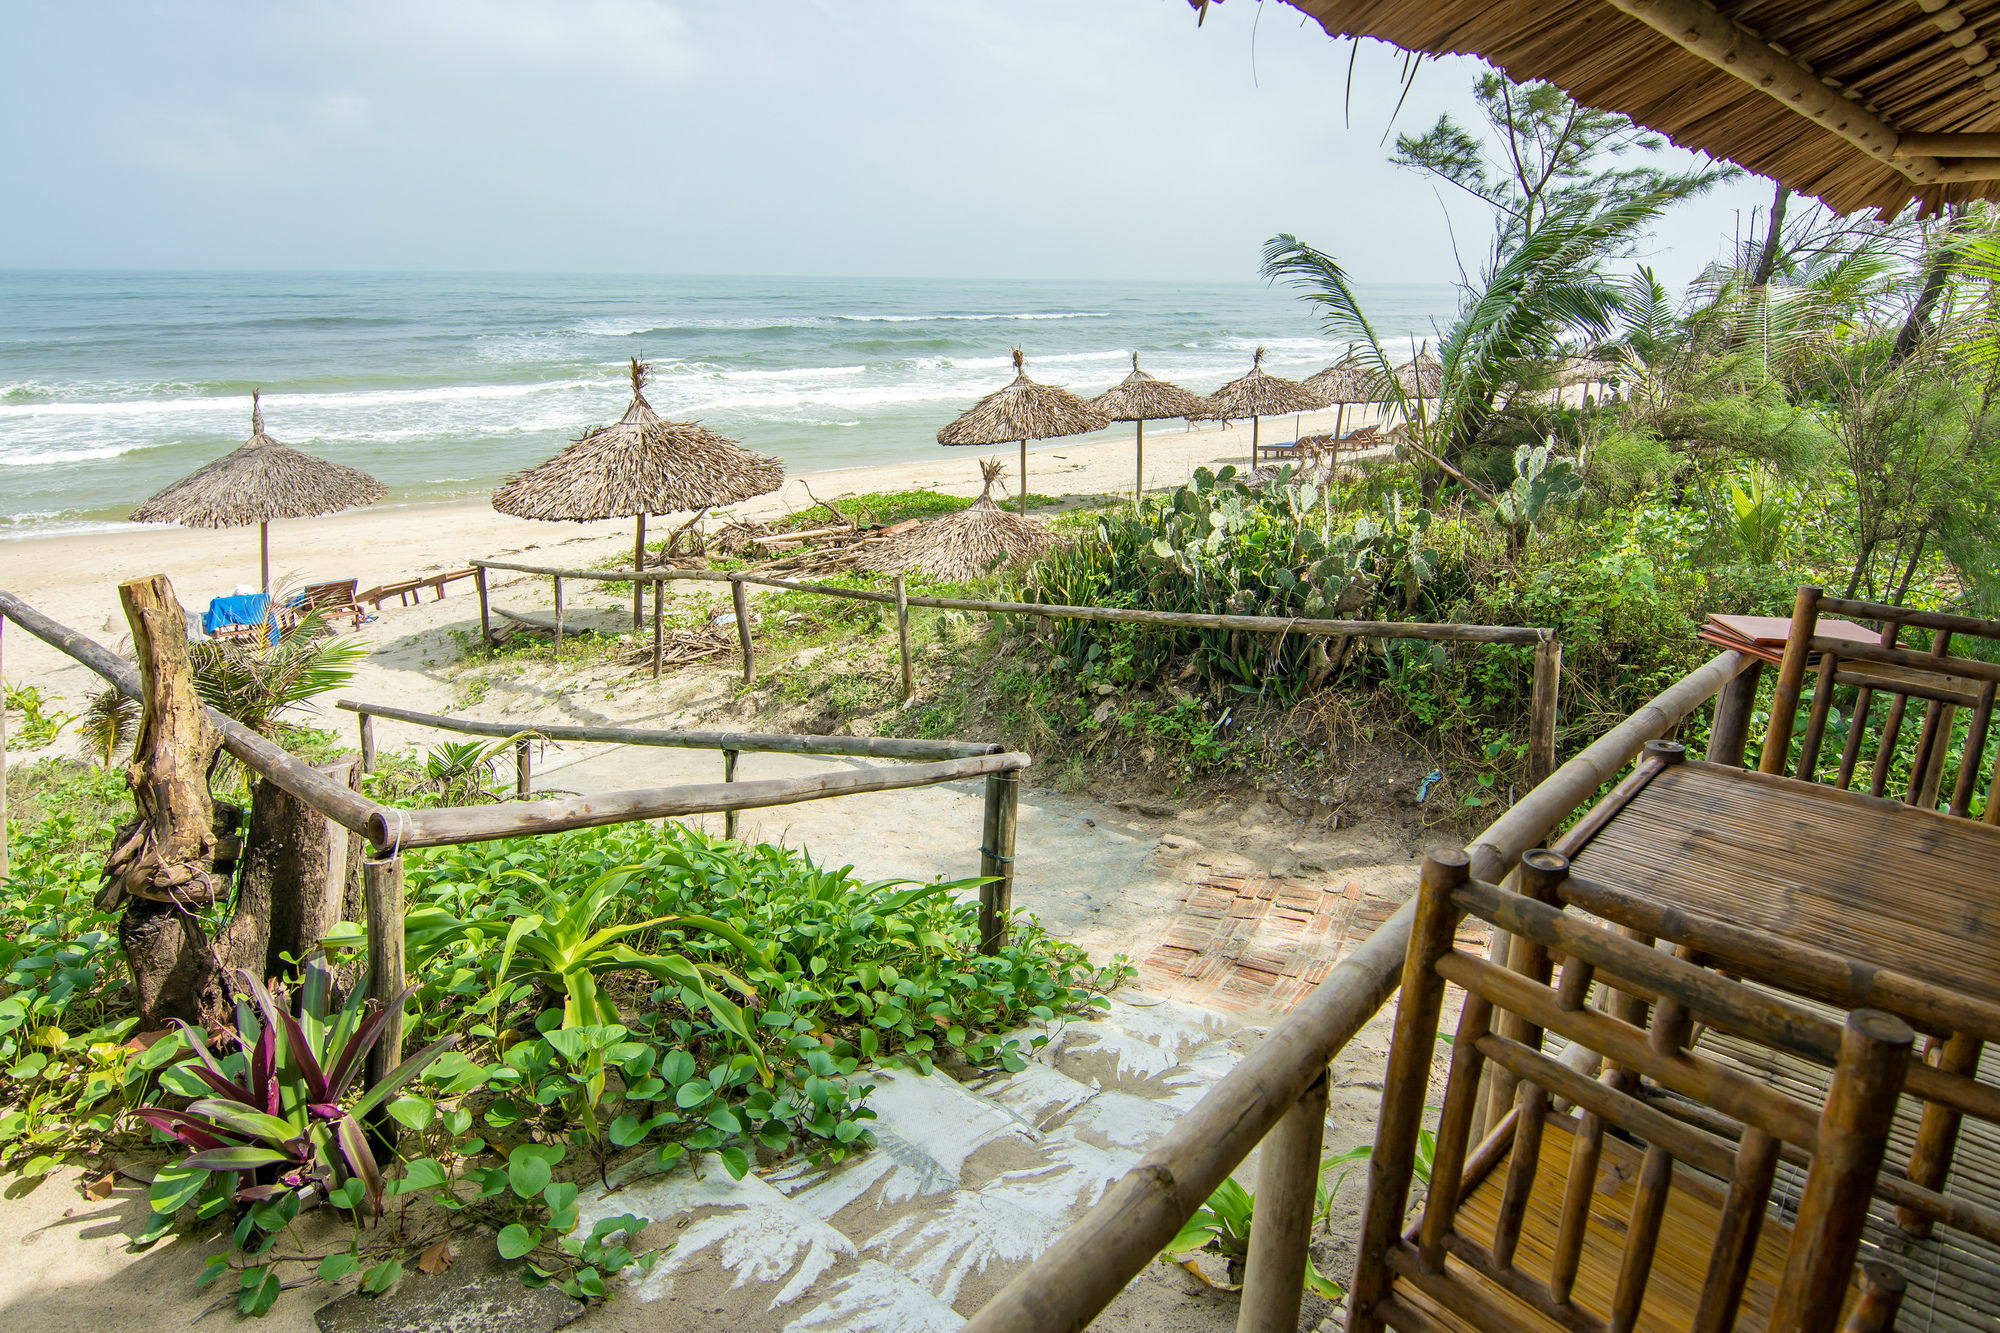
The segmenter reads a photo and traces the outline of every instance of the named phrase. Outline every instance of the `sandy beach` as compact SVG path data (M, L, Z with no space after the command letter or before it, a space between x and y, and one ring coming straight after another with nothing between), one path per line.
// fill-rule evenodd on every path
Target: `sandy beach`
M519 558L575 565L630 548L632 523L623 519L584 524L537 522L497 513L483 499L420 505L387 503L321 518L272 524L272 581L297 583L354 578L364 587L463 566L470 558ZM124 579L163 571L190 610L258 578L256 530L150 528L0 541L0 585L63 623L113 645L125 634L115 589ZM978 494L978 458L1003 457L1010 489L1018 478L1018 449L937 448L931 458L789 476L779 491L714 514L766 517L808 507L813 501L869 492L922 489L967 496ZM1097 436L1030 444L1029 488L1037 494L1076 496L1127 493L1134 480L1132 428L1124 423ZM1248 465L1251 436L1249 423L1187 430L1182 422L1151 423L1146 436L1147 488L1165 488L1185 482L1197 466ZM94 676L18 630L6 636L1 662L7 678L70 699L96 686ZM379 649L418 630L477 616L469 585L460 582L441 603L426 602L422 610L390 603L361 633ZM397 698L410 686L390 654L376 652L355 684L355 692L370 698ZM1260 427L1265 443L1290 442L1294 418L1271 418ZM1296 418L1303 433L1332 430L1337 415L1331 410ZM1352 429L1367 410L1348 409L1345 426ZM648 533L663 535L674 520L657 520Z

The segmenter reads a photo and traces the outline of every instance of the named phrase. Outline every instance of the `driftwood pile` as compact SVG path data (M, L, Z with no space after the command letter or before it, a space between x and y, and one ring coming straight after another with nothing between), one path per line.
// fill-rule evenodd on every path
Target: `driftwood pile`
M726 620L706 624L696 628L664 628L661 633L659 665L663 668L691 665L735 650L738 643L733 625ZM651 667L654 661L652 641L643 635L622 658L626 664Z

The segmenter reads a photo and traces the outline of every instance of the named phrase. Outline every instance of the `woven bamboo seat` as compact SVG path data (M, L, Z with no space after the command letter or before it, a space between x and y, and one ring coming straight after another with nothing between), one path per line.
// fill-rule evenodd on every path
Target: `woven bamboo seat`
M1703 1288L1702 1264L1721 1226L1726 1198L1725 1184L1680 1166L1662 1220L1658 1252L1635 1327L1636 1333L1676 1333L1693 1327ZM1623 1140L1606 1138L1590 1203L1591 1219L1579 1257L1575 1301L1586 1310L1608 1321L1644 1153ZM1567 1115L1546 1116L1535 1180L1522 1221L1515 1264L1524 1276L1545 1284L1550 1277L1575 1141L1576 1121ZM1765 1329L1781 1281L1792 1234L1789 1226L1768 1219L1759 1233L1735 1327L1744 1331ZM1475 1185L1458 1209L1460 1232L1483 1246L1492 1246L1512 1148ZM1404 1297L1447 1327L1481 1333L1417 1291ZM1461 1279L1482 1287L1495 1301L1508 1301L1504 1292L1455 1260L1446 1261ZM1860 1287L1853 1284L1846 1308L1851 1309ZM1691 1256L1702 1262L1694 1265L1679 1261Z

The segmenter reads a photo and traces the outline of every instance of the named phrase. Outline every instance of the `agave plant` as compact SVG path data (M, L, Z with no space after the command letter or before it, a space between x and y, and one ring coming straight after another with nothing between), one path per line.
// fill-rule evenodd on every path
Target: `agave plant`
M177 1168L240 1175L235 1201L253 1203L313 1187L330 1196L349 1179L359 1179L369 1211L380 1211L383 1181L361 1122L458 1040L451 1035L418 1051L351 1102L346 1101L387 1023L389 1010L368 1002L359 986L337 1013L330 1013L331 976L323 964L314 959L301 980L296 1018L282 986L267 987L245 969L235 972L246 998L238 1001L234 1037L248 1057L242 1075L233 1075L192 1026L179 1024L195 1058L182 1067L214 1094L194 1100L185 1111L150 1106L136 1112L144 1122L193 1150ZM395 999L399 1007L415 987Z

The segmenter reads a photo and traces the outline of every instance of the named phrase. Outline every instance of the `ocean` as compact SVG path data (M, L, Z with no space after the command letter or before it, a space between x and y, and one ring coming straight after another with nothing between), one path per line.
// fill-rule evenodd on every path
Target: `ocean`
M0 537L40 535L117 526L136 503L247 438L252 389L262 391L266 427L278 440L373 473L390 488L389 504L486 494L505 474L544 459L587 428L617 419L628 401L627 357L652 363L648 397L665 416L697 419L800 472L931 456L938 427L1011 377L1010 348L1023 348L1031 376L1091 395L1122 379L1136 349L1146 370L1203 393L1244 372L1260 345L1270 372L1299 378L1337 359L1346 348L1321 335L1311 310L1289 293L1252 282L1229 284L561 275L55 272L0 272ZM1363 300L1383 337L1433 339L1455 304L1449 286L1362 285Z

